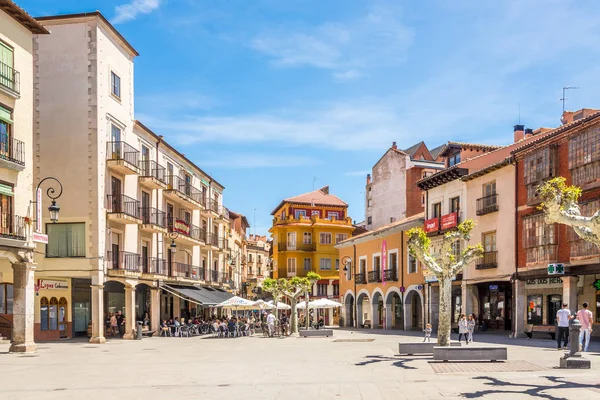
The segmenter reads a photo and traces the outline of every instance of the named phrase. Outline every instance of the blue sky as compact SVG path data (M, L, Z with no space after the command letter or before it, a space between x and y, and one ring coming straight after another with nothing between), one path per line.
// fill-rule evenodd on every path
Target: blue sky
M563 85L581 87L568 93L567 109L600 107L597 95L600 88L600 44L599 2L591 0L514 0L492 1L462 0L383 1L351 0L76 0L17 0L32 16L100 10L141 54L135 61L136 118L155 130L226 186L225 199L228 208L246 215L253 226L256 208L256 233L265 233L271 222L270 213L281 199L312 190L315 175L317 188L329 184L332 192L350 204L350 216L357 221L363 220L365 174L394 141L403 149L423 139L432 148L448 140L501 144L512 141L512 126L520 121L530 128L559 125Z

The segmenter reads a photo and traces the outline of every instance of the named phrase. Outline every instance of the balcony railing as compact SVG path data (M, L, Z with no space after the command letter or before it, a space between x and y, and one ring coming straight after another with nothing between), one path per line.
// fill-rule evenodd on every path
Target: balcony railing
M489 252L484 252L482 257L481 257L476 265L476 269L480 270L497 268L497 251L491 251Z
M130 216L134 218L140 218L140 205L139 201L125 195L107 195L108 202L107 207L109 213L121 213Z
M550 244L548 245L533 247L526 248L526 262L530 264L553 262L557 260L557 251L558 245L554 244Z
M206 206L207 210L211 211L217 214L219 213L219 206L218 201L217 201L213 199L208 199L205 203L205 208Z
M219 246L218 236L216 233L212 233L208 232L206 235L207 238L206 243L207 245L211 245L217 247Z
M138 166L139 158L139 151L130 145L123 141L112 141L107 143L107 160L123 160L132 165L136 167Z
M26 240L26 225L24 217L17 216L10 214L4 213L0 213L0 237L4 238L22 240Z
M220 217L227 219L229 218L229 210L224 206L219 206L219 213Z
M25 144L21 141L12 137L5 133L0 133L0 158L4 159L11 162L24 166L25 164Z
M192 186L192 184L187 182L183 179L178 176L174 175L167 175L167 183L170 190L174 190L191 200L198 203L202 203L202 195L201 191L196 188Z
M186 221L185 219L167 216L168 226L169 232L175 232L177 233L195 240L202 241L204 237L204 229L201 228Z
M219 271L215 270L210 270L210 272L209 277L211 282L219 282Z
M10 66L4 63L0 62L0 85L18 94L20 93L20 76L19 72L15 70Z
M491 195L485 196L476 200L476 215L483 215L497 211L498 211L498 194L493 194Z
M145 177L152 177L165 184L167 183L166 173L166 169L155 161L151 160L139 160L139 167L141 171L140 176Z
M228 240L225 238L218 238L218 246L220 250L227 250L228 248Z
M158 226L166 229L166 216L165 212L159 210L153 207L140 207L140 213L143 224L150 224Z
M282 242L278 244L278 248L280 252L285 251L316 251L316 244L314 243L309 244L297 243L290 243Z
M177 262L173 262L172 267L172 275L175 277L179 277L197 280L201 278L198 275L198 267L189 264Z
M154 257L149 257L147 265L148 270L143 272L167 276L168 274L168 266L166 260Z
M355 280L356 284L366 284L367 282L366 277L364 273L358 273L360 274L355 274Z
M369 283L376 282L381 282L381 272L380 270L376 270L374 271L369 271L368 274L368 281Z
M141 262L141 257L139 254L123 251L116 252L108 251L107 256L109 262L108 267L109 269L118 270L124 270L134 272L140 272Z
M384 280L387 281L398 281L396 269L387 269L385 270L384 271Z

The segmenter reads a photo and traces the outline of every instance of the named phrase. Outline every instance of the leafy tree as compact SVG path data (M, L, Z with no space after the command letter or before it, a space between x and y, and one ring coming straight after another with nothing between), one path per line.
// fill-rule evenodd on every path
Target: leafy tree
M457 230L445 233L439 249L432 249L430 239L421 228L413 228L407 232L409 252L428 268L436 277L439 283L440 293L440 304L438 330L438 346L449 346L451 330L451 303L452 281L471 261L482 256L483 250L481 244L468 246L456 257L451 246L455 243L462 241L466 242L470 241L470 234L475 225L474 221L468 220L458 225Z
M578 200L581 195L581 189L575 186L567 186L565 177L556 177L539 185L537 189L543 201L539 208L544 211L545 219L545 223L549 224L556 223L560 223L572 227L579 237L587 241L595 244L600 250L600 210L596 211L594 215L590 217L582 216L578 204Z

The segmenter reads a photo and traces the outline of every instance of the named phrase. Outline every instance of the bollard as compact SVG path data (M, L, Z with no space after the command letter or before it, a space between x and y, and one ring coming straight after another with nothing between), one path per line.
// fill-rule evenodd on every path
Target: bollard
M579 350L579 336L581 328L581 322L576 318L571 320L569 328L570 342L570 352L560 359L559 364L560 368L577 369L590 369L591 365L590 361L584 358Z
M142 332L143 322L139 321L137 321L136 339L137 340L141 340L142 338Z

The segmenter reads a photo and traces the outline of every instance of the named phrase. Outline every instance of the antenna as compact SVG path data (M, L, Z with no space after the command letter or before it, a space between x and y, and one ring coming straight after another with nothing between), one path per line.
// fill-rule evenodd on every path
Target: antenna
M315 175L313 178L313 192L315 189L315 182L317 181L317 177Z
M569 86L565 86L567 87L563 87L562 92L563 90L563 95L561 99L560 99L562 102L562 108L563 114L565 111L565 101L567 100L566 95L566 90L575 89L579 89L579 87Z

